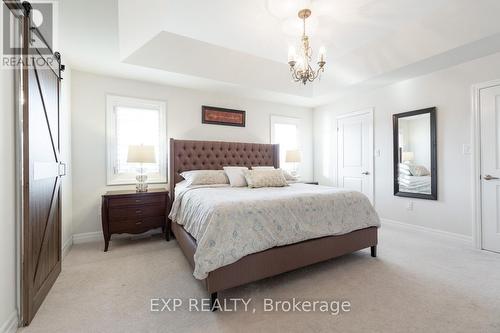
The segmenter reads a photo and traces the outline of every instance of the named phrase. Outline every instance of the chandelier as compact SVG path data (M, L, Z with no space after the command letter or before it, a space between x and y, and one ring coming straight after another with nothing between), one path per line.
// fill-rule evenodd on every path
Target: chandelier
M316 71L312 68L310 63L312 58L312 50L309 43L309 38L306 34L306 20L311 14L311 9L303 9L298 12L298 17L303 20L303 35L302 33L299 55L296 54L294 47L290 48L288 56L288 63L290 67L290 71L292 75L292 79L296 82L302 82L304 85L308 82L312 82L324 72L324 65L326 64L325 57L325 50L322 46L319 51L317 65L319 66Z

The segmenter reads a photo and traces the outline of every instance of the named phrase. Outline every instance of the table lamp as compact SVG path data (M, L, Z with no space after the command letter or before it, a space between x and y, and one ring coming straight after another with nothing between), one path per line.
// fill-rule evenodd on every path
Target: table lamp
M143 164L146 163L156 163L155 149L153 145L129 145L127 159L127 163L140 163L140 167L137 171L136 181L137 179L136 188L137 192L147 192L148 188L147 179L147 175L144 171Z
M298 150L288 150L286 151L285 162L288 163L293 163L294 168L292 172L292 174L294 177L298 177L297 172L297 164L301 162L301 152Z
M403 152L402 155L402 161L403 163L406 162L410 163L414 161L415 157L414 156L414 152Z

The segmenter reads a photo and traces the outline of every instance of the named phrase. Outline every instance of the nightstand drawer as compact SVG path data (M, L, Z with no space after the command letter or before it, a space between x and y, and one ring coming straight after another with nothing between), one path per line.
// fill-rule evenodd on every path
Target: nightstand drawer
M127 208L109 208L109 220L120 219L125 219L123 218L129 219L146 217L165 216L166 214L166 209L164 205L153 205L149 206L142 206Z
M135 205L149 205L151 204L165 206L166 200L166 196L162 195L156 195L152 196L132 197L115 198L109 199L109 207L122 207L127 206L129 207Z
M158 228L164 226L166 222L166 216L157 216L155 217L149 217L132 219L122 220L112 220L109 225L110 232L115 233L141 233L150 229L154 228Z

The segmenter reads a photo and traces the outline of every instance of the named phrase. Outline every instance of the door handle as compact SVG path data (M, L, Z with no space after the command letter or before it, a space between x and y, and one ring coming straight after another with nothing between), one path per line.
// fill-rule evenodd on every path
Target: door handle
M362 175L367 175L371 174L367 171L363 172L362 171Z
M500 179L500 178L491 176L492 175L487 175L483 177L483 179L488 181L491 180L496 180Z
M60 162L59 165L59 176L66 176L67 171L66 170L66 163Z

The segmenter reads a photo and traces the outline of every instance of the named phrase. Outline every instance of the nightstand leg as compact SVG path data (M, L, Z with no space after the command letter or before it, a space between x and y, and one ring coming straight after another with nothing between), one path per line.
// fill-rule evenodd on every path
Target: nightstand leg
M170 220L167 220L165 228L165 237L166 241L170 241L171 229L171 224Z
M373 257L377 257L377 246L372 246L371 249L371 256Z
M105 247L104 252L107 252L108 250L110 238L106 237L105 238Z

